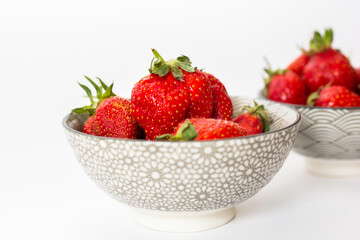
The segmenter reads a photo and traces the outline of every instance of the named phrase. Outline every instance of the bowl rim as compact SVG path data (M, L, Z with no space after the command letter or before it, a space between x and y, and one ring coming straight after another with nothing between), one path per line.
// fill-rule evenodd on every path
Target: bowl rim
M287 110L296 114L296 118L295 121L288 125L282 128L267 132L253 135L243 136L231 138L220 139L212 140L190 141L150 141L143 139L133 139L119 138L99 136L84 133L76 130L68 126L66 123L71 113L69 113L63 118L62 123L63 127L67 130L83 136L94 138L103 139L101 140L112 139L118 141L142 142L148 142L150 143L157 142L173 144L178 143L188 143L209 142L224 141L228 141L242 139L246 139L253 138L283 131L287 129L291 128L296 125L300 122L302 118L300 113L295 109L292 107L281 105L281 103L274 101L273 101L266 99L259 99L248 97L234 96L230 96L233 97L238 97L248 99L254 101L260 100L263 101L267 101L273 104L278 104L282 106L280 107L284 107L288 109Z
M272 102L281 104L292 107L292 108L296 107L297 108L303 108L314 109L318 109L341 110L360 110L360 107L330 107L312 106L304 105L288 103L276 101L266 98L263 94L263 88L258 94L260 99L266 100Z

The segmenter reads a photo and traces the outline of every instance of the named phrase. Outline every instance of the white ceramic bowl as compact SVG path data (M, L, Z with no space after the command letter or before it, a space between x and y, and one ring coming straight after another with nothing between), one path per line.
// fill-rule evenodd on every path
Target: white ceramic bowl
M87 118L81 115L68 115L64 118L63 122L69 142L73 149L77 158L85 171L96 184L115 199L134 208L136 221L142 225L158 230L179 232L200 231L219 226L231 220L235 214L234 206L250 198L268 183L279 170L290 151L294 142L301 121L300 114L294 110L286 106L264 100L257 100L259 104L264 104L271 114L272 121L269 132L262 134L244 137L220 140L176 142L133 140L99 137L85 134L80 131ZM252 99L233 97L234 115L238 115L244 105L252 104Z

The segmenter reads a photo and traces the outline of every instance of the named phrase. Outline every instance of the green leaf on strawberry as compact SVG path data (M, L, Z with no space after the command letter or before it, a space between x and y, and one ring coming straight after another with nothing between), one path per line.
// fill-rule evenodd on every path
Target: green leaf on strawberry
M100 78L96 78L100 81L100 86L96 84L93 80L86 76L84 76L91 84L94 87L96 91L96 95L97 101L95 101L91 91L88 87L82 84L78 83L79 84L81 88L83 88L87 95L90 100L91 104L83 107L73 109L72 112L76 114L78 114L89 113L91 117L95 112L99 104L104 100L110 97L115 96L116 96L112 91L113 86L113 82L110 86L107 86Z
M330 48L333 40L333 33L332 29L326 29L324 35L322 35L317 31L315 31L313 37L310 42L310 53L312 54L316 53L321 52Z
M203 118L189 118L180 123L174 130L173 134L167 134L157 137L157 140L183 141L200 140L212 140L229 138L245 136L247 135L247 131L240 127L240 125L231 121L223 120L219 119Z
M172 59L166 62L161 56L155 49L151 49L155 57L153 59L150 66L149 71L151 73L157 74L161 77L166 76L169 72L170 71L177 80L183 80L183 74L180 68L187 72L195 72L196 68L191 66L191 62L189 58L188 57L183 55L179 57L175 60L176 59Z
M194 126L189 120L190 119L186 119L182 125L179 128L176 133L176 135L169 134L165 134L157 137L156 140L162 140L181 141L187 141L194 140L198 135L198 133Z
M247 131L249 135L253 134L257 134L269 131L269 127L270 119L269 114L266 110L264 106L265 105L259 105L255 100L254 102L254 106L247 106L243 107L243 113L234 119L233 118L233 122L238 123L241 127Z

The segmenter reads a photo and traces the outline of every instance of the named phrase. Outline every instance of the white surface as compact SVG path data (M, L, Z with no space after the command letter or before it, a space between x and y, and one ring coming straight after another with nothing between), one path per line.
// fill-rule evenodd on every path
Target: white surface
M82 171L66 141L60 122L70 109L88 103L76 81L85 82L82 73L91 77L100 76L106 81L115 80L115 93L129 98L133 84L146 74L151 58L150 48L154 47L166 58L175 57L179 54L187 54L195 65L213 73L223 81L231 95L256 96L262 85L263 56L267 56L274 67L285 67L299 52L296 46L306 46L313 30L333 26L335 33L335 45L351 56L353 64L360 67L360 40L359 1L278 1L194 1L186 0L175 3L167 1L84 1L15 0L11 1L0 1L0 174L0 239L157 239L270 239L360 239L360 178L340 179L325 179L305 174L302 160L294 154L287 160L284 167L271 183L257 195L237 208L237 217L226 226L209 231L193 234L165 234L141 228L132 221L129 209L111 199L94 185Z
M134 221L142 226L152 229L165 232L182 233L186 233L204 231L219 227L227 223L232 220L235 216L236 212L236 207L234 206L229 208L206 211L198 212L166 212L152 211L141 209L133 209L133 213L132 213Z
M2 168L1 177L2 193L0 209L0 239L109 239L154 239L158 240L181 239L240 239L279 239L360 239L360 209L359 205L360 195L360 177L356 177L344 179L330 179L313 176L304 171L304 163L295 152L291 154L280 171L266 187L251 199L238 206L236 218L229 223L219 228L203 232L187 234L173 234L154 231L138 226L132 219L132 213L130 209L112 199L99 189L85 174L75 159L69 147L61 147L58 154L63 157L43 158L43 165L30 167L26 169L19 167L15 170L5 172ZM36 158L28 158L27 161L34 161ZM57 163L50 163L56 159Z

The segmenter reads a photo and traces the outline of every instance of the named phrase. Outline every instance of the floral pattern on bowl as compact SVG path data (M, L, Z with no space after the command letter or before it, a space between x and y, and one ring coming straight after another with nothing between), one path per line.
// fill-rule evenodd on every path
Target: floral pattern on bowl
M270 132L258 135L213 141L163 142L107 138L88 135L78 131L86 120L86 116L69 115L64 118L63 122L69 142L75 153L76 157L85 171L98 186L117 200L133 207L151 210L178 212L190 212L220 209L230 207L249 199L268 183L279 170L292 148L301 120L299 113L286 106L264 100L258 100L258 104L264 104L271 114ZM252 99L233 97L234 116L240 113L242 106L252 104Z

